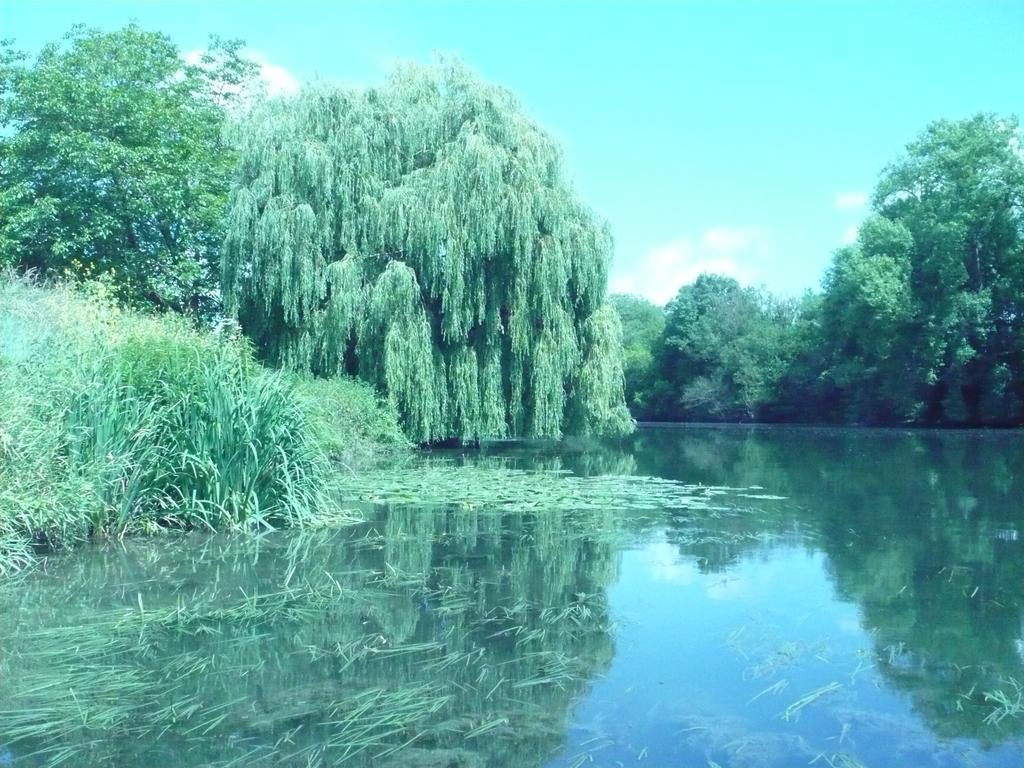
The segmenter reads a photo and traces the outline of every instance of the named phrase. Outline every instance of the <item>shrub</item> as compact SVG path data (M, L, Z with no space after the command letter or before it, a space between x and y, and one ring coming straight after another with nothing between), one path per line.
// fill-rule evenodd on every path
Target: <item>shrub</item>
M367 456L374 444L403 445L396 418L365 385L347 381L325 382L305 381L260 367L243 341L230 334L198 331L181 318L124 313L105 300L102 287L85 296L65 288L41 288L0 276L0 574L28 563L31 545L55 547L102 535L116 536L161 528L256 529L303 523L332 510L330 457Z

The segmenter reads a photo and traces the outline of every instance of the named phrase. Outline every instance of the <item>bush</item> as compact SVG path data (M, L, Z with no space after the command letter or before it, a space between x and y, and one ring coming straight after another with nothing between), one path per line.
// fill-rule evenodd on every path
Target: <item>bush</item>
M409 447L410 443L400 427L394 410L376 392L369 384L350 377L340 377L329 379L305 377L297 380L295 391L314 426L314 434L324 452L333 460L341 463L350 469L373 458L381 453Z
M123 313L104 299L102 287L85 296L65 288L45 289L0 276L0 575L30 562L30 548L63 546L101 535L117 536L162 528L257 529L305 523L332 511L330 457L370 456L376 444L403 445L396 419L366 386L348 381L326 382L301 381L258 365L244 342L229 333L200 332L180 318Z

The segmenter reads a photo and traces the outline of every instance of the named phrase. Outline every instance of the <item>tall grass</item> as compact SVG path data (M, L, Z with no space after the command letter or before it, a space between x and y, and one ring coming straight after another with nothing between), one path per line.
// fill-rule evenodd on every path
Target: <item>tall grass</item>
M0 274L0 576L30 562L32 549L68 545L96 536L114 536L166 527L217 529L262 528L304 523L331 510L332 455L379 443L401 444L396 420L364 386L355 382L303 382L259 366L243 341L229 332L211 333L193 329L183 319L121 312L96 289L88 296L63 288L40 288ZM351 424L376 425L375 429L354 429Z

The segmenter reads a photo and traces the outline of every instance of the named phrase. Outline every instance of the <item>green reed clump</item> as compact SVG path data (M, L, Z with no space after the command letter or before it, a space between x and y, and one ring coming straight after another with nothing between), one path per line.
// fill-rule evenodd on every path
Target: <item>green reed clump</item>
M336 378L328 379L303 377L296 380L295 393L311 418L317 440L332 459L350 467L363 462L379 453L408 447L410 443L400 427L395 413L373 388L358 380L350 378Z
M116 535L165 527L216 529L261 528L303 523L332 512L330 454L340 453L344 444L371 443L397 421L362 385L346 382L313 384L265 369L254 361L247 345L232 333L198 331L181 318L124 313L105 299L100 288L85 296L64 288L41 288L0 275L0 576L30 562L30 545L50 547L74 543L95 535ZM341 432L338 423L373 423L374 430ZM329 421L323 402L332 409Z

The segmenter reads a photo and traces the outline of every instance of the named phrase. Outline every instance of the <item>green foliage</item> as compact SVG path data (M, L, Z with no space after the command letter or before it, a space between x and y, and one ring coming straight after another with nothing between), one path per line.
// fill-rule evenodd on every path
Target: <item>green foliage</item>
M323 87L264 105L239 124L240 171L231 198L223 260L223 286L226 303L265 360L320 374L356 373L386 394L413 440L624 432L632 427L623 402L620 343L615 323L603 306L612 242L605 225L580 203L564 177L559 149L506 91L484 84L458 64L400 68L384 87L362 91Z
M252 360L247 346L232 337L196 332L181 318L123 314L101 296L86 298L65 289L43 289L7 279L0 281L0 574L29 562L28 542L53 546L72 544L92 536L154 530L159 527L260 529L279 524L301 524L331 510L329 454L365 456L371 443L399 441L394 415L389 416L365 385L341 381L329 384L293 383L290 376L268 372Z
M60 43L47 44L31 64L9 47L0 46L0 227L0 264L73 279L107 278L122 300L207 317L217 306L217 271L223 232L222 215L234 159L222 135L228 109L246 95L255 67L239 56L240 41L214 41L204 59L195 64L185 63L171 40L163 34L147 32L133 24L110 33L75 26Z
M863 224L856 246L838 252L826 284L824 342L831 355L828 374L843 394L847 417L856 421L894 421L1019 423L1024 417L1024 164L1017 121L981 115L968 120L934 122L907 149L905 155L884 171L872 198L876 213Z
M912 243L909 233L901 223L874 216L862 226L857 244L837 251L825 282L825 295L823 304L824 338L830 342L830 367L827 373L844 396L846 417L856 420L879 421L902 421L916 417L915 377L904 375L908 365L908 344L913 330L910 258Z
M856 423L908 423L1020 424L1024 422L1024 163L1016 120L980 116L966 120L934 122L907 150L906 155L884 171L873 196L874 212L861 224L856 242L837 251L823 283L823 294L782 302L721 276L702 275L693 286L684 286L666 309L666 329L655 342L627 323L626 389L631 407L641 419L842 421ZM621 311L637 314L636 300Z
M648 398L654 387L656 372L655 365L655 351L665 326L665 311L651 302L639 296L618 294L610 296L610 302L620 316L623 332L623 364L626 400L633 414L639 418L646 418L649 414Z
M294 393L301 401L304 411L309 415L314 434L324 451L332 460L340 462L348 468L365 464L384 453L408 447L408 441L400 427L396 415L368 384L352 378L342 377L319 379L308 377L295 377Z
M742 288L733 278L703 273L692 285L684 286L666 308L665 328L656 345L655 378L646 396L653 417L665 419L714 420L744 420L765 417L764 408L780 398L780 384L795 355L795 339L800 306L794 302L781 302L758 290Z

